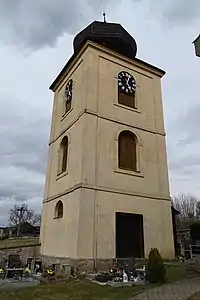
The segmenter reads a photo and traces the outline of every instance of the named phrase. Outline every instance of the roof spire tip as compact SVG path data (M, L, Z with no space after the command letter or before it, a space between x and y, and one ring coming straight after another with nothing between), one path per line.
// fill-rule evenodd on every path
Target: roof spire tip
M106 14L104 10L103 15L104 21L106 24Z

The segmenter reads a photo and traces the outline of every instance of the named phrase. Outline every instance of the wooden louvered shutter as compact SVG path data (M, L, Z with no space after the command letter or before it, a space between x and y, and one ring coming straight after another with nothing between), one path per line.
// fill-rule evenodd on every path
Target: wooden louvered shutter
M134 135L130 132L125 131L121 133L120 132L118 144L119 150L118 148L119 162L119 168L136 171L137 170L136 151L136 139Z

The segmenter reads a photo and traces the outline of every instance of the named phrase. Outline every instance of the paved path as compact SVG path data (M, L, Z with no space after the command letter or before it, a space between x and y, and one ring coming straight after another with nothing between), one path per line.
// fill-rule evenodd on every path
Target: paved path
M193 279L188 279L180 281L175 283L167 284L162 286L147 290L144 292L128 300L185 300L197 292L200 291L200 278L195 278Z
M7 290L14 289L18 288L17 289L21 288L34 286L39 284L39 282L31 278L29 279L25 279L21 281L15 280L10 280L8 279L4 280L0 280L0 290Z

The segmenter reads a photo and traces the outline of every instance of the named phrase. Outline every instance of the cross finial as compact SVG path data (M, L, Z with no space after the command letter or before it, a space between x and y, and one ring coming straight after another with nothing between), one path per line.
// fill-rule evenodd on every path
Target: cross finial
M106 22L106 14L104 10L103 15L105 24Z

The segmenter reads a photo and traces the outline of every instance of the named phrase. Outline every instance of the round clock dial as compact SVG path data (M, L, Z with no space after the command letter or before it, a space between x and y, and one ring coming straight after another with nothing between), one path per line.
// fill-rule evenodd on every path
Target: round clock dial
M130 74L127 72L123 71L119 73L118 78L118 85L121 91L128 94L133 94L136 88L136 83L134 77Z
M70 80L69 81L66 86L65 90L64 97L66 101L70 101L72 98L72 89L73 83L72 79Z

